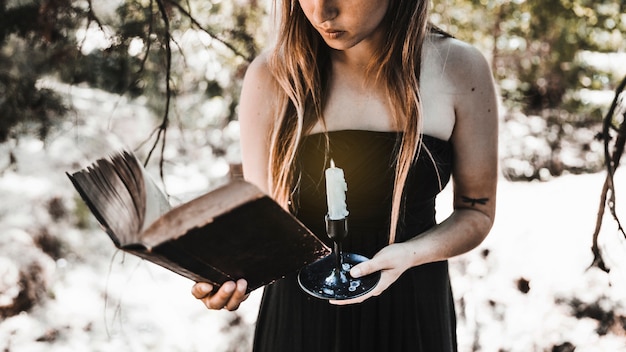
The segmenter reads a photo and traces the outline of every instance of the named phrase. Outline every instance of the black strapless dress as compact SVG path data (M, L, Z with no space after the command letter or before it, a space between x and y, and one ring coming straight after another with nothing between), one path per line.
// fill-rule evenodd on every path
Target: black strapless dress
M305 294L299 286L296 273L265 287L259 313L254 340L254 352L389 351L433 352L456 351L456 321L453 298L450 285L447 260L413 268L407 271L380 296L371 298L360 304L345 306L337 306ZM324 229L324 217L327 211L324 172L331 158L344 170L348 188L346 196L348 211L349 234L343 245L343 250L371 257L387 244L397 138L399 133L355 130L329 132L330 148L329 159L325 155L325 137L321 134L306 136L302 142L298 158L300 185L295 200L296 216L315 233L330 244ZM425 135L422 142L432 155L423 152L411 171L407 181L402 221L396 236L396 242L406 241L435 225L435 197L450 179L452 150L448 142Z

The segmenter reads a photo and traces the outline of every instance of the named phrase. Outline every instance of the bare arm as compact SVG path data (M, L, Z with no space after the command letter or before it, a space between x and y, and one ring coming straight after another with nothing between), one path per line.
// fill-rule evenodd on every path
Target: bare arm
M243 85L239 107L240 137L241 143L244 178L258 187L264 192L268 193L268 177L269 136L273 114L272 105L272 86L273 82L265 64L264 57L261 56L254 61L247 70ZM235 282L225 282L216 293L213 286L208 283L197 283L192 288L192 295L202 301L208 309L219 309L236 310L247 297L245 293L248 283L242 279Z
M275 82L268 70L264 55L260 57L250 65L245 77L241 95L238 114L240 123L240 135L244 178L257 186L264 192L268 193L269 142L271 129L275 114L274 102Z
M442 223L431 230L415 238L407 243L413 255L413 266L446 259L466 252L478 246L488 234L494 221L496 204L496 190L498 175L498 123L497 100L491 72L487 63L480 53L474 48L460 49L457 55L453 54L451 65L458 89L455 101L455 125L451 138L454 155L453 173L454 211L451 216Z
M384 248L369 261L354 267L350 273L354 276L360 276L381 270L381 280L378 286L369 294L354 300L334 302L336 304L347 304L360 302L372 296L378 295L390 286L407 269L427 263L444 260L467 252L479 245L488 234L494 221L496 201L496 190L498 175L498 124L497 101L492 75L484 57L475 49L459 43L450 52L448 67L448 76L455 92L453 101L455 114L455 124L451 139L454 155L453 164L454 210L450 217L438 225L406 242L393 244Z

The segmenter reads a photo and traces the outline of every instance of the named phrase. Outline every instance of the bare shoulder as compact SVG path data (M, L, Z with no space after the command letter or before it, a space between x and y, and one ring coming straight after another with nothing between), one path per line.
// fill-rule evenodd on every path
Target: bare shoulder
M254 59L247 68L243 83L244 89L253 90L255 93L272 94L274 90L269 88L274 88L276 83L271 73L269 63L268 54L267 52L263 52Z
M276 100L274 96L276 93L276 83L269 68L268 57L267 53L262 53L253 60L247 68L243 83L239 106L239 118L241 123L264 124L271 123L270 118L274 116L273 111L274 107L272 103Z
M496 110L495 88L489 64L481 52L471 45L460 40L446 36L434 34L428 36L424 43L423 57L420 82L424 111L424 130L445 139L451 137L453 132L466 123L473 123L482 118L490 118ZM481 109L488 105L487 116Z
M238 117L240 125L240 141L243 170L245 179L255 184L262 190L267 193L269 188L267 176L269 152L269 146L267 142L269 138L274 120L276 95L275 82L270 70L266 54L261 54L249 65L244 78L238 109Z
M493 79L489 63L481 51L474 46L455 38L436 36L432 36L427 45L431 50L431 59L435 60L449 83L458 90L467 91L467 88L472 89L477 89L481 86L485 85L489 86L493 85Z
M451 103L454 107L457 125L465 121L483 118L491 118L496 112L497 99L495 85L490 65L482 52L470 44L454 38L439 36L431 36L427 42L428 54L430 65L440 71L442 90L451 93L452 99Z
M254 59L249 65L246 71L246 79L265 79L263 80L271 79L271 75L269 69L269 53L265 51L254 58Z

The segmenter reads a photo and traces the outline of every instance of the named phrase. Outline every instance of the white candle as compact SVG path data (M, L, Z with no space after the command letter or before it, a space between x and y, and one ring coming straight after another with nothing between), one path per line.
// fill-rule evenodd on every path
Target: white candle
M344 177L343 169L335 167L334 161L331 158L331 163L330 168L326 169L325 173L326 179L326 185L328 209L328 215L330 220L339 220L345 218L348 214L346 203L346 198L347 184Z

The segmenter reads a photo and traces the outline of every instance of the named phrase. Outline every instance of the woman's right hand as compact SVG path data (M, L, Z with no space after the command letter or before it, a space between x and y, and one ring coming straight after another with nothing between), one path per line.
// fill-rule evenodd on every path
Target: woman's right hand
M230 281L226 282L214 293L214 285L204 282L196 283L192 288L192 295L203 302L208 309L218 310L225 309L232 311L238 309L239 305L248 298L248 294L246 294L247 284L246 280L241 279L236 282Z

